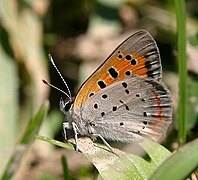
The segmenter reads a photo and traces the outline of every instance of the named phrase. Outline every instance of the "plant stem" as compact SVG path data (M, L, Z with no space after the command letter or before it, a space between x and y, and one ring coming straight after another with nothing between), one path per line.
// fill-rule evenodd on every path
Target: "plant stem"
M178 60L179 80L179 102L178 109L179 117L178 122L179 130L178 134L179 138L179 144L181 145L185 144L186 140L186 130L187 110L187 72L186 53L186 15L185 4L185 0L175 0L176 12L177 20L178 40Z

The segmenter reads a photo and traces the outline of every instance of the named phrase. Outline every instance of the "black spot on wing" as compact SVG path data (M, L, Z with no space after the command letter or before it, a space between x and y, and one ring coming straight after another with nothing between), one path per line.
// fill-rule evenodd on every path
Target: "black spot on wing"
M102 118L105 114L104 112L101 112L101 113Z
M143 124L146 125L149 123L147 121L143 121Z
M118 54L118 58L121 59L124 57L120 54Z
M129 94L129 90L127 89L125 90L126 94Z
M147 113L145 112L143 112L144 117L147 117Z
M94 94L92 91L89 95L89 97L93 96Z
M122 84L124 88L127 88L127 84L128 83L124 82Z
M140 99L144 102L146 101L144 98Z
M131 60L131 65L133 65L133 66L137 64L137 61L134 59Z
M123 56L119 50L118 52L118 56L117 56L119 60L120 58L120 61L123 57Z
M117 106L113 106L112 111L116 111L117 110Z
M105 95L104 93L102 96L103 99L106 99L107 97L106 93Z
M126 110L129 110L129 107L121 100L118 101L125 106Z
M125 124L122 122L120 122L120 126L123 126Z
M145 67L148 69L149 69L153 66L152 65L150 61L146 61L145 63Z
M125 56L125 59L129 61L133 60L132 59L132 55L129 54Z
M115 79L116 78L117 78L119 74L118 73L114 67L112 67L108 69L108 71L111 77Z
M140 97L140 94L136 94L136 97Z
M125 74L126 76L130 76L132 74L130 70L126 71Z
M106 85L104 81L101 80L97 82L99 87L102 89L106 87Z
M98 109L98 104L94 104L94 108L97 109Z

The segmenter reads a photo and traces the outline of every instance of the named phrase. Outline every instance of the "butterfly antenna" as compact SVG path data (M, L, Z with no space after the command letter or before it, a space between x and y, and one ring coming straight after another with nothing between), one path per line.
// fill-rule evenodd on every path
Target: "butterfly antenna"
M52 88L53 88L59 91L65 95L70 99L72 98L65 92L59 88L51 84L45 80L43 78L42 82L43 80L43 83L51 87Z
M64 84L64 83L67 89L68 92L68 94L66 93L62 90L48 83L47 83L47 85L51 86L52 87L62 92L64 92L65 95L68 96L71 99L72 96L71 96L71 93L68 86L62 75L58 69L54 62L52 56L49 54L49 58L53 66L54 66L54 68L55 68L58 74L58 73ZM47 81L44 82L46 84L45 82ZM69 95L68 95L69 94Z

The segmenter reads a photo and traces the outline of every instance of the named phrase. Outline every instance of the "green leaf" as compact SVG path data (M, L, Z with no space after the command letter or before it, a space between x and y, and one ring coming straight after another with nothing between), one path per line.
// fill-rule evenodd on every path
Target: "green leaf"
M35 135L35 138L41 140L52 144L56 146L62 147L70 150L75 150L73 146L70 144L61 142L50 138L39 135Z
M154 173L151 177L152 180L158 180L158 179L162 180L171 179L169 178L176 180L186 179L197 167L198 169L198 152L197 154L198 146L198 139L197 139L193 141L180 148L180 149L169 157Z
M7 161L13 150L16 142L16 138L18 126L17 127L18 113L18 85L17 68L15 63L14 60L9 57L3 49L0 43L0 70L1 74L0 79L0 128L0 174L2 173L4 168L5 168ZM0 36L2 37L3 35L1 32Z
M105 179L143 179L148 179L155 170L171 153L161 145L147 140L142 143L140 143L140 147L145 151L146 158L124 152L117 149L113 149L114 153L110 152L106 146L99 144L94 144L91 139L87 138L88 137L78 138L78 146L80 151L92 162L99 172L100 175ZM37 138L51 143L58 146L64 147L68 149L75 149L70 145L40 136L37 136ZM69 141L74 144L74 140Z
M193 79L192 78L189 82L188 100L188 107L187 128L189 130L193 128L197 122L198 118L198 108L197 110L198 104L198 81Z
M6 167L0 179L9 179L14 176L15 172L16 172L18 167L20 166L20 161L21 163L22 159L26 153L28 151L34 140L34 135L38 132L42 122L44 119L48 109L48 103L41 107L37 113L30 122L18 142L14 151L10 157ZM15 164L17 161L17 165Z
M69 180L71 180L71 176L69 171L66 157L63 155L62 154L61 160L63 168L64 175L64 179Z
M144 149L146 157L150 157L149 158L145 158L135 155L126 153L121 151L117 149L113 149L114 151L117 155L113 154L113 153L108 151L107 147L103 146L98 147L91 145L92 141L89 141L89 143L86 143L87 140L85 141L82 140L79 144L79 148L87 158L91 160L91 161L95 166L98 170L101 176L105 179L148 179L148 178L154 171L170 154L170 152L162 146L156 143L147 140L142 143L140 143L140 146ZM102 150L105 149L107 150Z

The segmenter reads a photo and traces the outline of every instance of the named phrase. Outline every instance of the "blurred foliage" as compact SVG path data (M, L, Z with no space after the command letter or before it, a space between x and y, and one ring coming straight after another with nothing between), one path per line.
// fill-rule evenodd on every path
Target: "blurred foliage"
M64 85L50 64L47 57L48 53L52 54L57 65L70 87L73 96L77 91L79 86L98 66L112 51L116 46L128 36L138 29L146 29L153 35L156 40L160 50L163 68L164 80L171 90L175 112L173 119L174 123L167 138L167 143L163 144L171 151L178 148L178 137L175 132L178 130L177 122L178 92L177 55L176 51L177 47L175 6L174 1L141 0L137 1L133 0L80 0L75 0L71 1L65 0L58 0L54 1L46 0L37 0L33 1L25 0L18 1L10 0L1 0L0 11L0 99L0 174L2 174L7 164L15 149L20 143L20 138L27 130L42 104L49 98L50 102L50 108L49 115L42 124L40 134L63 141L62 130L63 115L58 112L58 108L59 100L62 95L54 89L49 90L42 82L42 79L50 80L52 84L64 90ZM84 157L68 151L64 151L60 153L60 149L56 148L44 143L36 141L33 146L24 158L24 163L21 163L20 168L17 172L16 178L23 179L30 178L49 179L51 172L53 177L62 179L64 173L61 166L61 154L66 154L68 166L72 179L82 179L81 170L85 167L92 169L93 167ZM188 77L188 84L189 92L187 119L187 139L192 140L198 137L197 129L198 125L198 94L197 87L198 67L197 60L198 28L197 23L198 15L198 0L186 0L187 12L187 48L188 68L191 72ZM96 176L96 171L89 170L84 174L91 173L85 176L89 178ZM26 137L32 139L35 132ZM79 161L72 159L77 156L80 160Z
M28 151L31 147L34 141L34 135L39 131L41 124L43 121L46 115L48 108L48 104L46 104L42 106L33 118L25 129L18 141L14 151L13 151L8 160L7 166L6 167L2 175L1 176L2 179L9 179L15 175L19 167L19 163L20 165L22 161L24 156Z

